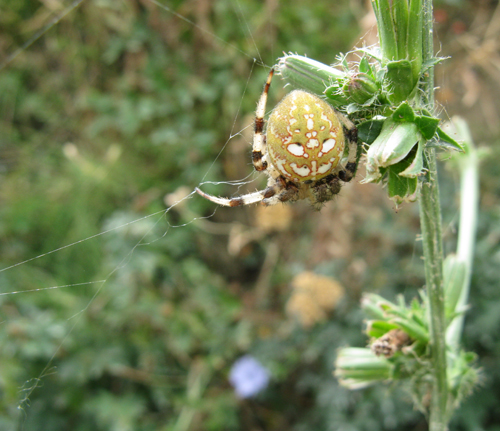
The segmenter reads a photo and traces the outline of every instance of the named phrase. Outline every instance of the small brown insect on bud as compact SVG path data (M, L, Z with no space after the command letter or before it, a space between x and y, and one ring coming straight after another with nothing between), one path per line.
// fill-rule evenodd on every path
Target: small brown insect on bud
M371 350L377 357L382 355L388 358L392 357L396 352L401 350L404 347L410 344L410 338L407 333L399 329L392 329L381 337L375 340L371 345Z

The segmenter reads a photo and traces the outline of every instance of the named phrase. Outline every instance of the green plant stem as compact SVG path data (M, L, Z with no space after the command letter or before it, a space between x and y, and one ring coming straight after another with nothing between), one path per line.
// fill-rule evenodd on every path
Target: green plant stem
M422 0L422 58L424 63L430 61L434 58L433 37L433 21L432 0ZM430 66L425 73L421 82L420 88L422 89L423 101L432 114L434 110L434 67Z
M424 257L426 284L430 316L429 323L430 341L432 352L434 379L434 389L430 409L430 417L429 430L434 431L441 431L446 430L446 408L448 395L447 391L446 352L445 333L446 329L444 307L443 276L442 270L443 266L442 235L438 180L437 176L436 161L434 150L427 151L428 171L420 192L420 215Z
M440 201L435 150L430 148L426 152L427 166L428 170L423 182L420 193L420 215L425 267L426 286L429 303L429 319L434 379L433 390L430 407L429 431L443 431L447 429L447 408L448 392L446 362L446 348L445 333L446 329L444 305L443 278L443 251ZM424 64L434 57L433 46L433 27L432 0L423 0L423 58ZM423 101L430 113L434 112L434 79L433 66L425 72L421 87L423 96Z
M457 250L457 258L465 264L465 273L462 290L455 310L460 313L449 325L447 331L447 342L450 347L454 349L458 349L463 326L464 316L463 312L468 301L470 282L473 260L477 223L477 217L479 198L479 158L466 122L460 118L454 117L452 120L453 125L456 130L458 135L463 141L465 148L465 154L459 154L456 157L460 166L461 177L460 198L460 220Z

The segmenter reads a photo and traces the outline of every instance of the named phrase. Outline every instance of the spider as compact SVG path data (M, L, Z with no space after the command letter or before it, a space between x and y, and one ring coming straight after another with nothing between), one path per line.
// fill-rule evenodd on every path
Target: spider
M293 202L304 199L309 199L313 207L319 210L324 202L331 200L340 192L341 182L349 182L353 177L357 168L357 130L353 123L316 95L302 90L295 90L286 95L275 108L268 119L266 130L264 135L265 113L268 93L274 72L274 67L270 72L257 106L253 142L252 162L257 171L265 171L269 177L267 187L263 190L231 198L218 197L208 194L196 187L197 193L216 204L232 207L260 203L266 206L288 201ZM345 166L341 164L347 140L348 156Z

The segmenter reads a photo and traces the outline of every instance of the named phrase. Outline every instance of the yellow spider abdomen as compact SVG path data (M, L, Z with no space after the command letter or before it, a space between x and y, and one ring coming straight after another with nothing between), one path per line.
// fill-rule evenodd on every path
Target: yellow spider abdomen
M275 108L268 120L266 134L267 149L272 163L283 176L291 181L298 182L321 179L334 171L343 155L345 145L343 129L333 108L317 96L301 90L295 90L287 95Z

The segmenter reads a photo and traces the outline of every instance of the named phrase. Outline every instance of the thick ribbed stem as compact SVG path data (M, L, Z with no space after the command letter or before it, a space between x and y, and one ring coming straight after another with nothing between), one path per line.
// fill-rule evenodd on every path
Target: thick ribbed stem
M428 294L430 319L429 318L432 355L434 384L430 408L429 431L446 431L448 418L447 411L448 392L446 362L446 346L445 335L446 327L444 305L443 278L443 256L441 214L435 150L430 148L426 152L427 166L428 170L421 188L419 200L427 295ZM423 0L423 60L424 64L434 57L433 46L433 25L432 0ZM431 113L434 111L434 79L433 66L426 71L421 87L423 96L423 102Z

